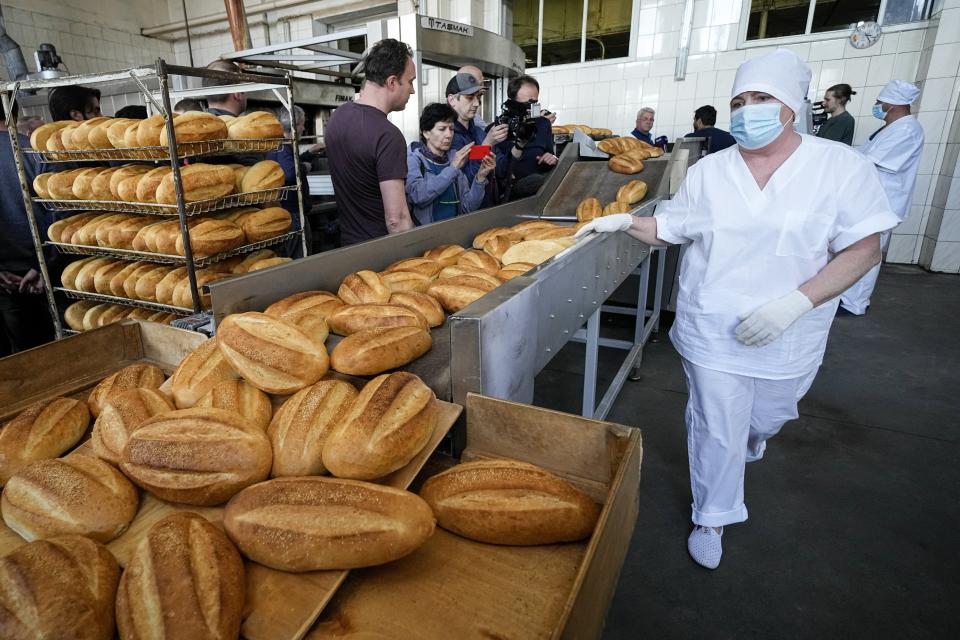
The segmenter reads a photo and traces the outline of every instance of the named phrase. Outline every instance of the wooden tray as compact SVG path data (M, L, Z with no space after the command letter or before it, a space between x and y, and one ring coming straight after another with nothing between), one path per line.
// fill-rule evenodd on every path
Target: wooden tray
M604 505L592 538L579 543L531 547L496 546L474 542L439 529L416 553L391 564L353 572L325 610L307 638L314 640L325 638L415 638L423 640L458 638L600 638L603 623L636 521L642 451L639 430L471 394L467 398L467 446L463 459L512 458L540 465L567 479Z
M34 401L57 395L83 396L103 377L133 362L146 361L154 362L170 372L184 356L206 338L200 334L153 323L126 321L72 337L0 360L0 411L0 415L8 417ZM247 598L241 634L250 640L301 639L348 575L349 571L322 571L296 574L277 571L246 560ZM156 521L176 511L195 511L220 527L224 507L205 508L168 503L142 491L140 506L130 527L124 534L107 545L123 567L138 543ZM440 401L440 419L426 447L407 465L381 480L382 484L406 490L460 415L462 406ZM5 555L26 542L0 521L0 555ZM90 447L86 441L70 454L84 452ZM36 371L25 380L16 371ZM66 369L63 362L74 362L75 366ZM46 392L40 390L41 383L48 385ZM20 362L7 362L19 357Z

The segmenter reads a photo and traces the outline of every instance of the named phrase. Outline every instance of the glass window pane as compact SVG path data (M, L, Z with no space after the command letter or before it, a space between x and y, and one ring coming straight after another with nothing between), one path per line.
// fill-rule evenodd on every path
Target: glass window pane
M862 21L877 21L881 0L817 0L811 32L815 33L849 29L850 25Z
M514 0L512 10L513 40L524 52L526 68L537 67L537 44L539 13L539 0Z
M933 0L887 0L884 16L882 24L886 26L929 19L933 6Z
M805 30L810 0L751 0L751 5L748 25L747 40L753 40L803 34Z
M588 7L586 53L585 60L595 60L625 57L629 56L630 32L633 0L589 0Z
M583 8L583 0L544 0L542 62L543 66L580 62Z

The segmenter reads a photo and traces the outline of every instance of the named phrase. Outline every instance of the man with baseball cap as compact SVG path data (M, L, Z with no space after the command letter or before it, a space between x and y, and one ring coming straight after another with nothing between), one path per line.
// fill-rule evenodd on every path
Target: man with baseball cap
M508 128L505 124L496 125L485 131L477 125L475 121L485 90L484 85L472 73L457 73L449 82L446 89L447 102L457 114L457 119L454 125L454 138L451 149L455 152L468 145L485 145L493 147L507 138ZM480 168L481 160L467 160L462 172L472 184ZM493 206L497 201L496 180L489 180L482 207ZM497 163L496 175L502 175L506 169L508 160L505 154L492 148L490 152L495 154Z
M873 116L885 122L858 150L876 166L881 184L893 210L901 222L909 215L911 202L924 143L924 132L918 121L911 114L910 105L919 97L920 91L914 84L901 80L891 80L880 93L873 108ZM870 304L870 299L878 277L880 268L879 263L841 296L841 312L851 315L864 315ZM887 230L881 236L882 251L886 251L893 230Z

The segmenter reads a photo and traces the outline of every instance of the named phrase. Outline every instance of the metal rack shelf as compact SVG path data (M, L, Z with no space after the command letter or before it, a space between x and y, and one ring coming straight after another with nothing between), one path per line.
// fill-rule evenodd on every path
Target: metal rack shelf
M24 148L24 153L34 157L44 163L55 163L67 161L122 161L169 160L169 149L165 146L150 146L148 147L75 150L43 151ZM290 140L283 138L270 138L268 139L229 139L179 143L177 149L178 159L194 158L241 153L265 153L279 150L284 143L290 144Z
M87 245L78 245L51 241L47 241L45 245L55 247L60 253L72 255L97 255L135 261L150 262L160 264L185 265L188 260L183 256ZM204 257L195 257L193 262L196 267L205 267L228 258L253 252L262 249L286 243L290 240L299 237L300 233L295 231L254 243L244 245L228 251Z
M65 294L68 298L76 300L90 300L127 306L137 307L172 313L179 315L190 315L194 313L193 309L158 303L131 299L129 298L75 290L62 287L54 287L54 290Z
M68 200L33 198L34 202L54 211L106 211L122 213L135 213L174 217L179 215L177 204L165 204L94 200ZM292 185L266 190L231 194L224 197L184 203L184 215L192 216L236 207L270 203L280 200L284 193L296 190L296 186Z

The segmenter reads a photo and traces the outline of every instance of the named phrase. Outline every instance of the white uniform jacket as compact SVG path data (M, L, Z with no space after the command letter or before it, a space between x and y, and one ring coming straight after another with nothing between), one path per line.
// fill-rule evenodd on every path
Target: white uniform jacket
M658 238L673 244L688 244L681 268L676 317L670 336L680 354L695 364L718 371L769 379L795 378L810 372L821 363L837 301L824 304L801 317L777 339L765 347L746 347L736 340L734 330L744 316L764 304L789 293L816 275L836 253L869 235L892 228L899 222L889 205L872 164L849 146L803 134L799 148L776 170L762 192L742 158L737 145L701 159L690 170L676 196L660 205L656 213Z
M879 130L857 149L876 165L881 183L890 201L891 207L901 222L909 215L911 202L924 144L924 133L921 125L911 114L900 118Z

